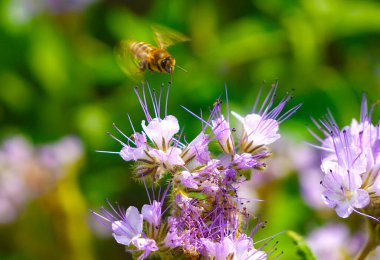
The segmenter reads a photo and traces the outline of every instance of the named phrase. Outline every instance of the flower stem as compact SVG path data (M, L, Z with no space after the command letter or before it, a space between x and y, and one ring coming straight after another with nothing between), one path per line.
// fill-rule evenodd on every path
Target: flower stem
M376 249L376 247L380 245L380 222L374 220L366 217L368 229L368 240L358 255L356 259L359 260L363 260L367 258L372 251ZM366 215L367 214L374 215L375 217L379 217L379 212L378 203L371 203L365 210Z
M367 259L368 255L377 247L377 244L370 240L369 239L357 257L356 260L363 260Z

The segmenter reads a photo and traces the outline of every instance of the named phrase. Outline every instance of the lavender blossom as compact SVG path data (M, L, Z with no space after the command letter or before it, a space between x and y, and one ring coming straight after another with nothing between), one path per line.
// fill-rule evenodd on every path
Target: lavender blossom
M124 146L119 153L122 158L127 161L131 161L132 160L140 163L136 169L136 178L149 177L155 180L160 180L165 172L174 172L178 166L183 166L185 163L181 157L182 151L175 142L174 136L179 130L178 120L174 116L166 114L166 107L165 110L165 115L163 119L160 118L161 111L160 102L155 98L157 97L152 98L154 117L149 112L149 108L146 99L145 89L143 84L141 97L136 88L135 91L145 114L148 124L143 119L141 125L144 132L140 133L134 130L133 138L129 138L114 125L115 128L127 139L128 143L125 143L115 138L117 140ZM146 135L151 142L151 143L147 141ZM153 95L150 89L150 95Z
M83 158L83 149L82 144L78 138L74 137L65 137L56 143L46 144L39 147L35 147L23 137L19 136L7 138L0 147L0 223L8 223L14 220L28 201L40 196L50 190L63 177L70 172L75 165Z
M310 247L318 259L330 260L343 259L360 259L355 257L359 252L361 247L365 244L366 240L363 226L358 232L352 233L346 225L339 223L328 223L323 226L313 230L307 235L306 239ZM372 260L379 259L380 255L380 249L378 246L372 253L367 255L365 259Z
M138 259L146 259L151 253L159 250L158 244L164 244L165 238L163 234L167 234L167 226L163 224L162 207L167 193L171 187L170 183L164 191L161 198L154 199L154 191L153 194L153 200L148 204L143 205L141 212L135 207L131 205L126 211L118 205L116 208L109 203L111 211L108 210L102 207L100 213L92 212L96 218L110 230L116 242L125 246L127 251L132 252L138 252L139 255ZM151 197L148 191L148 198L151 199ZM147 188L145 181L144 183L146 188Z
M127 249L132 252L133 250L142 251L139 259L143 259L147 257L150 253L158 250L155 240L147 237L143 232L143 218L147 217L149 218L151 216L143 215L147 211L143 210L143 214L140 214L137 208L132 206L127 209L125 213L119 207L118 211L111 206L114 212L114 215L110 212L103 208L101 210L102 214L94 213L94 214L99 220L105 224L110 224L110 227L113 233L112 234L115 239L117 243L124 245L132 249Z
M292 98L289 95L284 97L278 105L272 108L277 88L277 84L275 84L270 91L257 112L257 107L261 92L261 89L251 113L245 116L242 116L232 110L232 115L238 119L243 125L242 149L246 152L251 153L256 149L271 144L280 138L280 134L278 134L279 126L282 122L292 115L301 105L301 103L281 115L282 112L286 104Z
M308 244L319 259L330 260L343 259L349 255L350 244L351 244L349 231L345 225L341 224L327 224L321 228L314 230L308 235L307 240ZM353 252L350 252L351 257L354 257Z
M330 113L323 119L319 123L315 121L316 125L320 128L325 135L324 139L319 138L312 132L322 144L317 147L323 151L321 168L325 175L321 183L324 188L322 195L324 201L327 206L334 208L340 217L345 218L349 216L353 211L371 218L376 219L380 216L373 216L362 211L370 204L376 204L380 193L379 184L379 171L380 163L379 151L380 146L379 125L374 126L371 121L373 106L368 110L366 97L363 95L361 110L361 116L360 123L353 119L350 126L346 126L341 131Z

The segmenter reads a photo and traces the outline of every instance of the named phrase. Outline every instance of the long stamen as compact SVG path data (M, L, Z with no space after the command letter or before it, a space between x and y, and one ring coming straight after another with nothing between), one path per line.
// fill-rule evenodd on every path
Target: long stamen
M165 117L168 115L167 110L168 104L169 94L170 90L171 82L169 82L167 88L166 96L165 105Z
M253 106L252 111L254 113L256 113L256 109L260 98L262 91L264 83L265 85L265 80L260 87L258 93L256 97L256 99Z
M146 105L146 101L144 89L144 84L142 84L142 91L144 99L144 102L141 98L138 91L138 87L134 88L134 91L142 108L146 118L149 123L152 119L149 113L147 103Z
M107 134L115 140L119 142L122 146L129 146L114 136L110 133L108 132Z
M134 144L136 143L132 140L132 139L127 136L117 127L115 123L113 123L113 128L115 128L119 133L123 135L123 137L124 137L130 142Z

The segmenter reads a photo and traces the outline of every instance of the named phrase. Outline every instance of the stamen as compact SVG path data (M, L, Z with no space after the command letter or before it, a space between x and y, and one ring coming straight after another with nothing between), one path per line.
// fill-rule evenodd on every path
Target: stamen
M169 95L171 83L171 81L168 83L166 95L165 106L165 116L164 114L165 118L168 114L167 111L168 103Z
M149 123L152 119L149 113L147 103L146 105L146 101L144 89L144 85L142 82L142 91L144 99L144 102L141 98L138 91L138 87L134 88L134 91L142 108L146 118L148 122Z
M131 139L131 138L127 136L117 127L115 123L113 123L113 128L115 128L119 133L123 135L123 137L124 137L130 142L134 144L136 143Z
M129 146L114 136L110 133L108 132L107 134L115 140L119 142L121 145L125 147L125 146Z
M264 86L266 82L264 81L263 81L261 86L260 87L255 101L253 106L252 111L254 113L256 113L256 109L261 95L263 87Z
M103 153L110 154L119 154L119 152L113 151L107 151L99 150L95 150L95 152Z

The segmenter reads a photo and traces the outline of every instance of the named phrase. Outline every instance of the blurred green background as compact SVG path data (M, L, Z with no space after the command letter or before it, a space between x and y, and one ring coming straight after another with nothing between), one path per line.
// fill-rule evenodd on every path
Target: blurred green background
M319 119L329 107L341 125L348 124L353 116L358 118L362 93L367 92L370 104L379 98L380 78L380 3L376 1L303 0L295 1L219 1L115 0L105 1L4 0L0 4L0 140L16 134L24 135L36 145L53 142L66 135L75 134L83 140L86 155L78 172L71 177L72 186L67 184L63 194L57 196L59 187L28 203L12 223L0 225L0 259L80 259L129 258L123 248L96 228L87 209L97 209L107 201L117 201L126 207L133 205L139 206L147 202L144 188L131 180L130 165L116 155L96 153L95 150L119 151L120 145L106 134L115 122L128 136L131 131L126 113L131 114L134 124L138 126L143 114L133 92L134 82L123 74L116 63L113 48L121 39L135 39L153 43L152 24L164 25L187 35L191 41L172 46L169 51L187 72L178 69L174 72L168 110L178 118L188 136L193 137L201 128L200 122L180 107L182 105L193 111L206 111L224 91L225 83L228 87L230 107L235 110L249 112L259 88L264 80L268 88L274 81L279 80L279 98L289 91L294 93L293 105L303 102L302 108L281 126L281 135L299 141L315 142L307 131L307 126L312 124L309 115ZM269 223L257 237L266 237L291 228L305 236L313 227L324 223L334 215L321 216L307 206L300 195L297 174L291 174L266 184L259 192L266 201L260 209L260 216ZM283 259L295 259L295 248L286 235L279 235L278 251L284 250ZM169 79L168 74L148 73L146 77L152 87L158 88ZM344 222L351 225L358 219L354 216ZM375 110L375 119L380 113Z

